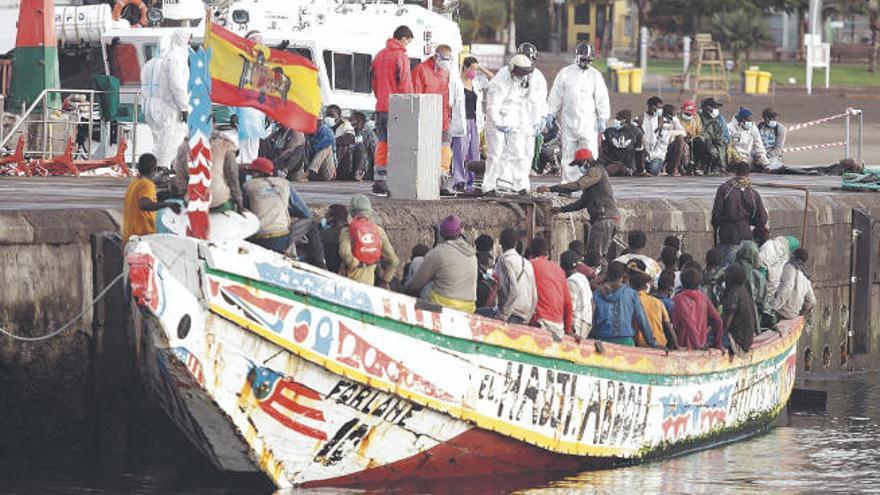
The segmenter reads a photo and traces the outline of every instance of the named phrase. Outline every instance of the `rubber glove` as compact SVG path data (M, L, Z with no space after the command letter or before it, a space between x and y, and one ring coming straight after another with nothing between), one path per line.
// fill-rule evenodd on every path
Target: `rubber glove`
M597 119L597 123L596 126L598 134L603 134L606 129L606 125L604 120L602 119Z
M496 129L504 134L508 134L511 130L511 128L507 126L496 126Z

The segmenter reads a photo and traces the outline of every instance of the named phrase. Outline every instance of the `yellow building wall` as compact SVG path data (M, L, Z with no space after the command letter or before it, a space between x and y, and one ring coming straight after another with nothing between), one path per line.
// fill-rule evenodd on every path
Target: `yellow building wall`
M569 50L573 50L579 41L587 41L595 44L596 34L596 20L597 4L604 4L604 2L598 2L587 0L575 0L567 4L567 14L566 37ZM613 0L614 4L613 12L614 22L613 42L615 47L622 48L628 47L632 41L632 37L627 26L630 14L630 4L628 0ZM585 19L579 19L576 13L584 11L579 10L578 6L588 9L589 15L586 23L577 22Z

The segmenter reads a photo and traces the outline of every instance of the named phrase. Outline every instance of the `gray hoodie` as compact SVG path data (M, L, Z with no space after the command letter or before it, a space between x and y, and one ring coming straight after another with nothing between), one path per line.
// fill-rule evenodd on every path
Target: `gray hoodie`
M443 241L426 254L418 270L406 286L407 292L417 292L430 282L432 290L442 297L463 301L474 302L476 298L477 272L477 261L475 248L464 238L460 237L455 239Z

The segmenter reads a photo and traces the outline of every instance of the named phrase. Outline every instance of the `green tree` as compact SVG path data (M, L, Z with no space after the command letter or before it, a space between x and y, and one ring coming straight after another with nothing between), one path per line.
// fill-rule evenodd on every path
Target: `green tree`
M460 26L463 38L466 43L486 41L499 41L506 22L506 0L462 0L460 4Z
M769 28L765 19L757 9L743 9L725 13L717 13L712 16L713 35L731 52L737 66L742 66L743 58L747 60L751 51L761 43L772 39L770 35Z

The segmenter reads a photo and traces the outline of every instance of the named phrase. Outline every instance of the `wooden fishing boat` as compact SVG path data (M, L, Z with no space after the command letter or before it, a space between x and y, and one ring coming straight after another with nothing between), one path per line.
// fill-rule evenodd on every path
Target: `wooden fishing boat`
M638 462L708 447L764 431L785 406L795 379L797 342L803 327L802 319L781 322L777 330L757 336L751 353L732 358L718 351L670 352L563 338L558 342L541 330L426 305L413 298L356 283L240 241L218 245L169 234L132 238L126 251L131 293L140 310L132 312L139 330L139 365L151 393L190 440L221 470L236 472L263 470L279 487L344 485L405 479L573 470Z

